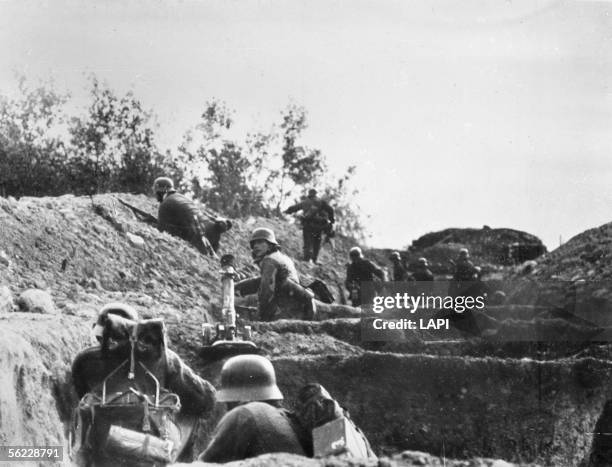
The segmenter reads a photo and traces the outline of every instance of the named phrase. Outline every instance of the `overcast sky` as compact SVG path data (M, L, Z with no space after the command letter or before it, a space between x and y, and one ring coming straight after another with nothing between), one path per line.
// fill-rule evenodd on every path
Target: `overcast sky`
M176 147L186 129L196 124L205 102L216 96L236 111L237 124L246 131L270 128L290 100L307 107L310 124L304 141L324 152L335 171L355 163L358 167L359 205L370 218L371 245L401 248L423 233L448 227L511 227L537 234L552 249L579 232L612 220L612 3L584 1L363 0L126 1L0 0L0 91L8 94L16 88L15 71L34 80L51 76L59 89L70 91L76 99L86 99L86 74L93 72L120 93L131 89L146 107L153 108L161 124L159 142L165 147Z

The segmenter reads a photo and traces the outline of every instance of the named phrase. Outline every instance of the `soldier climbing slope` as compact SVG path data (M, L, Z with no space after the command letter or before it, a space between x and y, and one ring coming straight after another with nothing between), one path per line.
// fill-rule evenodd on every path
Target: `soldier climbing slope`
M304 261L311 261L316 264L317 262L322 240L322 234L326 232L330 238L330 234L333 230L333 225L335 221L333 208L325 201L317 197L317 191L311 188L306 199L288 208L284 211L287 215L301 210L302 214L301 218L303 233L303 257Z
M196 207L195 203L186 197L176 192L174 185L171 179L166 177L160 177L155 180L153 188L155 192L157 199L160 203L158 211L158 222L160 230L164 231L188 241L204 255L216 256L214 249L206 237L206 230L200 219L200 215Z
M362 250L356 246L350 249L349 255L351 262L347 265L347 269L345 285L350 295L351 301L353 306L360 306L362 303L362 298L361 287L363 282L373 282L376 278L382 281L385 281L385 274L383 270L371 261L364 258Z

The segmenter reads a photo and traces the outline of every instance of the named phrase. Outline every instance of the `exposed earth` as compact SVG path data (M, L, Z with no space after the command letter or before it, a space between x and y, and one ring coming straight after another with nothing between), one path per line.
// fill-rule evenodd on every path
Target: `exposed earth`
M340 319L311 322L287 320L270 323L253 323L253 340L274 363L279 383L290 407L299 388L310 381L320 382L345 406L368 437L381 459L369 462L342 458L309 459L287 455L268 455L233 465L375 465L424 466L586 465L593 448L602 444L594 433L609 422L602 415L612 387L612 359L608 336L612 337L607 317L612 288L601 282L594 286L592 279L610 280L612 269L606 262L612 242L612 224L588 231L541 258L530 269L496 264L489 257L491 279L515 279L517 284L507 287L508 303L486 309L486 315L496 320L496 333L488 337L473 336L459 330L401 332L396 342L363 342L360 319ZM127 301L143 315L166 318L172 346L192 367L218 387L220 363L202 359L200 331L202 322L216 322L220 316L220 280L218 259L200 256L191 246L140 221L117 197L155 215L156 201L143 195L111 194L92 197L24 198L19 200L0 198L0 390L0 445L66 445L71 410L76 403L70 384L69 366L76 353L90 343L90 328L100 307L108 301ZM235 220L233 228L221 238L221 253L233 253L242 276L257 275L248 247L248 236L255 226L273 227L284 250L297 259L302 248L299 227L285 220L252 218ZM325 244L320 266L296 261L305 283L316 277L326 281L339 302L350 239L338 237L334 249ZM219 406L211 419L202 422L196 449L202 450L223 410ZM386 265L387 250L365 252ZM568 294L560 280L569 280L580 293ZM585 311L574 305L585 302L590 308ZM479 262L478 247L470 243ZM553 285L539 285L546 279Z

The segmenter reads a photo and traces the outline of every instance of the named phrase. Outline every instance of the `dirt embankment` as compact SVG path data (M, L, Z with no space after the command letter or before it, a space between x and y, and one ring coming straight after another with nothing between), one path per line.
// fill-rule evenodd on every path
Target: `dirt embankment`
M404 341L395 343L362 343L358 320L335 320L317 323L287 322L254 324L255 341L276 365L279 383L290 406L299 387L310 381L320 381L348 408L380 454L394 455L396 465L453 465L447 458L502 458L508 461L552 465L575 465L588 456L598 418L611 393L609 348L582 343L543 345L533 342L517 342L521 328L510 324L509 318L528 319L548 309L508 306L490 310L504 325L505 341L469 338L455 331L435 338L426 333L406 334ZM219 306L220 284L217 260L201 256L182 241L163 234L139 220L109 194L90 199L70 197L12 200L0 200L0 288L0 369L3 379L0 388L0 441L4 444L63 444L66 440L66 429L74 400L70 394L69 365L76 352L88 344L90 327L98 308L106 302L120 300L133 304L143 315L161 316L167 319L172 346L192 367L218 385L221 362L207 363L200 354L200 324L215 319ZM302 238L296 225L273 219L236 220L234 228L222 238L222 251L236 254L239 270L247 275L256 273L249 256L248 237L254 227L264 225L274 228L287 253L298 258ZM320 267L296 262L304 277L319 277L332 284L342 281L350 240L339 238L334 251L326 245ZM49 292L53 300L56 314L41 314L7 311L16 308L19 296L31 287ZM267 456L260 461L266 465L366 465L344 461L310 461L289 456ZM156 203L145 196L119 195L140 208L155 214ZM198 449L203 448L221 411L221 407L201 428ZM494 465L492 461L480 459L469 465ZM403 450L424 450L432 455L408 453Z

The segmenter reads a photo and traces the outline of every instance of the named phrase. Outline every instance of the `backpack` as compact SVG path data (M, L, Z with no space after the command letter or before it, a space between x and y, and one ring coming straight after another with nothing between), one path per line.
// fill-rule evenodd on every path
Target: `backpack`
M334 297L328 287L326 283L319 279L315 279L313 282L306 286L306 287L314 292L316 298L321 302L330 304L334 302Z
M181 442L181 433L175 422L175 417L181 406L179 396L162 389L158 380L142 361L159 363L165 356L165 332L163 321L159 319L141 321L137 323L115 315L109 315L104 331L101 352L105 351L113 336L123 336L129 329L129 357L107 375L99 386L83 396L73 415L74 441L73 451L80 456L95 459L96 464L147 466L165 464L175 462Z
M347 410L342 407L321 384L311 383L303 387L299 392L295 413L297 418L305 429L312 430L312 436L313 452L315 457L321 457L331 455L347 454L352 457L377 459L366 436L353 422Z

